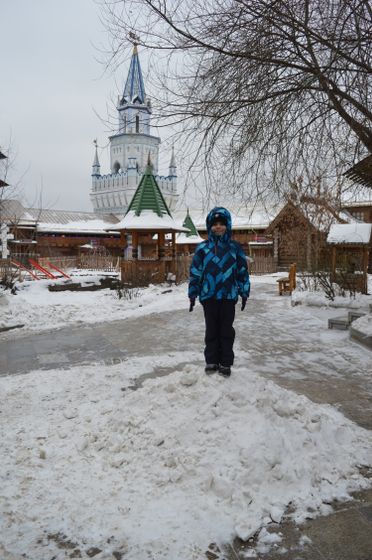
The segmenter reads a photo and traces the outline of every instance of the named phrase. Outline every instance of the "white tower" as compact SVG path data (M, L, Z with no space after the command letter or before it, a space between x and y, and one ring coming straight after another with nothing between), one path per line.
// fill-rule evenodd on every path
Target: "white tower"
M149 155L153 166L155 177L170 210L174 210L178 197L176 167L173 147L169 171L169 175L164 177L158 175L159 148L161 141L159 137L151 135L150 124L150 118L152 113L150 100L146 96L136 44L134 46L130 66L122 97L118 101L117 107L119 120L118 132L110 137L110 162L111 172L106 175L101 175L97 151L97 145L92 171L92 189L90 195L95 212L124 214L127 209L145 170Z

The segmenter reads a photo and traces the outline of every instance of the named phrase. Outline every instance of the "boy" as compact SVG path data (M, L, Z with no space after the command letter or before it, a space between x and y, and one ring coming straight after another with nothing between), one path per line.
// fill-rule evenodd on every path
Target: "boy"
M250 283L246 258L241 246L238 242L231 240L231 233L232 225L230 212L222 207L217 207L209 212L206 220L208 239L198 245L191 264L189 286L188 292L190 303L189 311L193 310L197 296L203 307L206 327L205 336L205 371L208 375L217 371L224 377L230 377L234 359L233 346L235 335L233 324L235 316L235 307L239 295L242 299L241 310L244 310L250 290Z

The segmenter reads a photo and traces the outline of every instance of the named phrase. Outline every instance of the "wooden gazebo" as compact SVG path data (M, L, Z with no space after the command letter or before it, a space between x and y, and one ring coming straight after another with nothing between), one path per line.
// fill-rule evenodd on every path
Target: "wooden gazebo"
M368 293L368 265L371 240L372 224L364 223L353 223L349 224L335 224L331 226L327 239L327 242L332 246L331 267L331 281L340 284L343 288L366 294Z
M152 166L149 162L123 219L111 229L119 230L121 234L121 244L124 251L124 257L121 268L121 279L124 284L142 286L151 283L161 283L165 281L169 273L176 276L176 232L187 232L188 230L174 221L160 189L152 172ZM170 241L166 246L166 237L170 233Z

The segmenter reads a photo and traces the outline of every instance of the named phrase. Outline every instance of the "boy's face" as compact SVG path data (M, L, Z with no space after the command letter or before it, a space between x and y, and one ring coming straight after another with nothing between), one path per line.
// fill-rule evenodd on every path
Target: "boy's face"
M226 225L219 221L217 221L211 226L211 230L213 234L220 236L224 235L224 234L226 231Z

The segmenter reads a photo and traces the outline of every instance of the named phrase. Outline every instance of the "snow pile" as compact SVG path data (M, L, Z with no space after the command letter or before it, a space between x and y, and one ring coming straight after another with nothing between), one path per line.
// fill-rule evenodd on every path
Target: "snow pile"
M300 304L318 307L341 308L354 309L365 308L367 309L369 304L372 303L372 296L358 293L354 297L346 296L335 296L333 301L327 298L324 292L316 291L306 291L296 290L292 293L291 300L293 305Z
M59 292L48 292L48 286L57 282L50 280L41 280L33 282L19 284L20 291L16 295L12 295L8 292L0 296L0 327L7 327L20 323L24 324L26 329L35 330L48 330L65 326L72 323L81 323L90 324L110 320L114 321L162 311L166 309L180 309L188 307L187 289L186 285L172 287L171 292L167 285L150 286L146 288L133 290L132 297L119 299L115 290L106 289L92 292L73 292L69 291ZM102 276L95 274L79 277L80 282L85 285L94 283L98 284Z
M348 420L330 406L319 405L259 377L249 369L236 369L231 379L205 375L194 364L178 370L174 364L196 357L181 353L157 357L155 366L148 358L134 359L118 366L77 368L67 371L32 372L28 376L3 378L0 382L2 407L0 439L1 443L3 511L0 522L4 551L20 556L26 552L30 558L49 559L58 552L53 535L66 535L81 551L97 546L108 558L113 551L123 551L127 560L144 558L149 550L153 558L172 560L179 558L202 559L209 544L229 542L236 534L245 540L260 530L260 545L268 546L280 541L280 537L266 534L266 525L280 522L289 503L293 507L293 518L299 522L310 516L329 511L328 503L335 499L347 499L350 491L368 487L368 481L359 474L358 465L372 465L372 434ZM173 365L175 370L168 376L146 380L138 390L131 390L132 379L144 374L156 374L154 367Z
M297 278L297 289L293 292L291 296L293 304L303 304L316 307L345 308L355 309L362 308L368 309L369 304L372 304L372 298L370 294L372 293L372 275L368 275L367 279L368 285L368 295L357 293L351 296L335 296L333 301L327 298L325 294L321 289L316 290L306 289L308 288L299 275Z
M372 314L368 314L358 319L353 322L353 327L357 330L363 333L367 336L372 336Z

